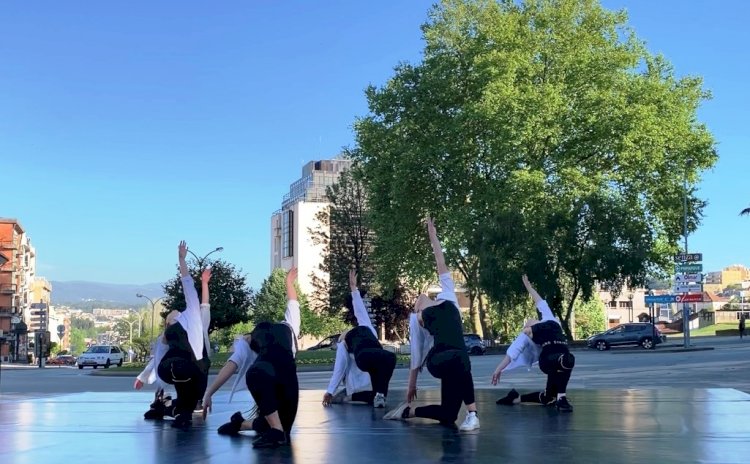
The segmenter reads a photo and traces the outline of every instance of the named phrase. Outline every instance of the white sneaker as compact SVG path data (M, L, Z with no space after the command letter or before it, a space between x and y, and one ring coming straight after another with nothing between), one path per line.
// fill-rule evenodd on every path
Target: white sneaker
M345 401L347 394L346 390L347 389L343 388L335 392L332 396L331 404L341 404Z
M386 399L384 395L381 393L377 393L374 398L373 407L374 408L385 408L386 403Z
M403 414L405 410L409 407L409 403L405 402L400 405L394 409L385 414L383 417L384 420L403 420Z
M480 423L476 413L468 412L464 421L460 426L458 430L465 431L471 431L480 428Z

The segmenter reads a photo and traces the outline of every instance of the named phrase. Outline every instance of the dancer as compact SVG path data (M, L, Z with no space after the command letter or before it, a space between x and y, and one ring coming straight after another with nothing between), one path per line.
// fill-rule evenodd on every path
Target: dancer
M459 430L470 431L480 427L475 401L471 365L465 346L461 317L450 272L446 265L441 247L432 219L426 220L430 240L435 257L442 290L434 301L424 294L419 296L415 304L415 310L410 319L411 367L407 395L407 401L384 416L385 419L408 419L414 417L419 417L437 420L442 424L454 427L462 402L467 405L467 415ZM424 364L433 376L441 380L441 404L412 408L411 403L417 396L417 377Z
M164 388L166 383L159 379L155 368L161 361L169 348L161 334L157 339L153 349L151 359L144 369L136 378L134 388L139 391L145 383L150 384L156 383L157 387L154 400L151 404L149 409L144 415L144 419L151 420L162 420L165 416L174 417L176 403L170 395L165 396ZM210 323L209 284L211 276L211 268L205 268L201 274L201 299L200 310L203 327L204 347L204 358L199 363L203 375L201 381L199 394L201 398L206 389L210 360L208 356L207 347L209 346L208 329ZM202 406L200 402L196 405L195 412L201 412Z
M196 289L185 260L187 253L187 244L181 240L178 250L180 275L187 308L182 312L174 310L167 315L165 332L161 339L168 347L162 359L157 361L157 375L164 382L174 385L177 395L174 412L176 417L171 427L187 429L192 425L192 414L199 400L205 362L199 363L206 355L203 321L201 317L200 306Z
M203 417L212 409L212 396L234 373L239 372L229 399L230 403L235 391L240 389L240 378L244 380L255 402L259 416L249 420L244 419L240 411L232 415L230 421L218 429L219 434L228 435L236 435L242 430L253 430L259 435L253 443L254 448L273 448L289 443L291 430L296 416L299 399L299 391L295 360L297 348L296 343L301 325L300 310L294 283L297 277L297 268L291 268L286 277L287 304L284 321L280 323L263 322L258 324L251 333L237 339L234 344L234 352L205 393L203 401L204 406Z
M389 383L396 365L396 355L383 349L377 338L375 329L368 314L357 286L357 275L355 270L350 270L349 277L353 309L358 326L351 329L341 334L337 348L334 372L323 400L323 405L327 406L335 402L342 402L346 393L351 394L351 401L363 401L377 408L385 408ZM357 371L369 373L368 385L372 387L371 391L361 390L362 383ZM342 381L346 375L347 389L334 396L334 390ZM353 384L360 379L360 388Z
M510 405L522 402L540 403L546 405L555 405L560 412L572 412L573 408L567 399L566 390L575 362L575 357L570 352L559 320L555 318L546 301L541 298L524 274L522 281L531 296L541 316L541 320L528 320L523 330L508 349L506 355L494 372L491 381L493 385L497 384L503 372L522 366L530 367L532 363L538 361L540 369L548 376L545 390L521 395L513 388L505 397L497 400L497 404Z

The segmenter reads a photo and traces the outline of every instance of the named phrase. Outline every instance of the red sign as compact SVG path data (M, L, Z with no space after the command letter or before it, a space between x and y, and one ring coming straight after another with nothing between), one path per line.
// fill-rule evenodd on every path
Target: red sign
M692 294L685 294L676 296L676 302L681 303L686 303L703 302L703 293L694 293Z

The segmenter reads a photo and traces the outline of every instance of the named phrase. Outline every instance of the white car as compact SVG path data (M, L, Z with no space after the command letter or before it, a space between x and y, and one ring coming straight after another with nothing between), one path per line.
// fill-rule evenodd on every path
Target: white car
M77 360L78 368L81 369L86 366L90 366L95 369L99 366L103 366L104 368L108 368L112 365L122 366L125 354L119 347L107 345L96 345L90 347L87 351L80 355Z

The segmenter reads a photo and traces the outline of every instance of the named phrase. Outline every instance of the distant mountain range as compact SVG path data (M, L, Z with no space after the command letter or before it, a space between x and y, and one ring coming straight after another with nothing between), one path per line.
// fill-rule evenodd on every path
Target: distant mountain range
M164 295L162 284L154 283L138 285L128 284L116 284L81 281L52 281L52 290L51 299L53 304L73 306L81 309L85 309L93 305L97 307L110 307L127 306L140 307L147 303L145 299L136 297L136 294L142 294L154 299Z

